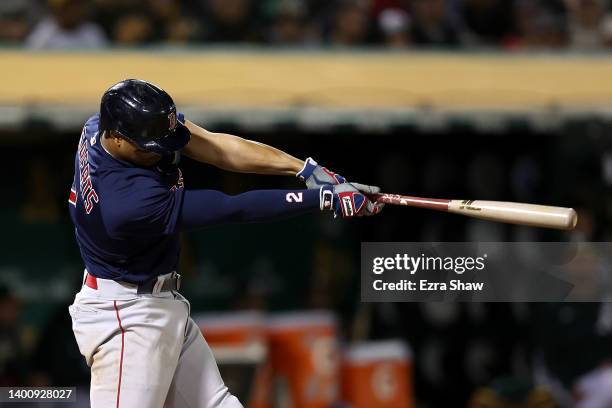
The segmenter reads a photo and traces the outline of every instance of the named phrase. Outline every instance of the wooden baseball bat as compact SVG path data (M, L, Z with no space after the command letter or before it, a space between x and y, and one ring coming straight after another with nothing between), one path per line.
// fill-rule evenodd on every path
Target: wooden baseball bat
M394 194L371 194L369 198L375 201L387 204L416 207L448 212L486 220L546 228L569 230L574 229L577 223L577 215L575 209L522 203L492 201L470 200L457 200L426 198Z

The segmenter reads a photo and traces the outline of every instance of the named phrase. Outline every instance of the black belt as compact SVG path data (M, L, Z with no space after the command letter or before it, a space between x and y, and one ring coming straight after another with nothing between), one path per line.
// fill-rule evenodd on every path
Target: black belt
M173 271L169 276L165 275L159 276L147 282L142 283L137 285L137 294L149 294L172 291L179 291L181 284L181 275ZM97 278L91 274L87 273L84 280L84 285L96 290L98 289Z
M181 275L173 271L170 276L166 276L165 279L158 277L152 280L138 285L137 294L148 294L164 292L171 291L179 291L181 284Z

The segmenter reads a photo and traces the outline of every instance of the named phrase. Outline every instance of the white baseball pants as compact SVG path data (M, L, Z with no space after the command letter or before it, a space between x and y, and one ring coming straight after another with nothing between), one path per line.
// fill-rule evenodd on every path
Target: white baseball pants
M98 278L98 290L84 285L69 309L78 346L91 370L91 381L90 396L92 408L108 407L177 408L242 408L241 404L228 390L221 377L212 353L196 324L189 316L189 302L177 292L166 292L150 295L136 294L136 286Z

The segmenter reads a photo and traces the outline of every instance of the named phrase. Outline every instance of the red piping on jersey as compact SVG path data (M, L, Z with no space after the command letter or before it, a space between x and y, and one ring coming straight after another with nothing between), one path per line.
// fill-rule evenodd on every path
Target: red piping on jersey
M122 377L122 370L124 350L124 338L125 332L122 326L121 319L120 320L116 299L114 302L114 306L118 323L121 333L121 349L119 371L117 393L116 408L119 408L120 394L121 385Z
M70 204L75 205L76 205L77 197L76 191L72 189L71 188L69 196L69 200L68 200Z

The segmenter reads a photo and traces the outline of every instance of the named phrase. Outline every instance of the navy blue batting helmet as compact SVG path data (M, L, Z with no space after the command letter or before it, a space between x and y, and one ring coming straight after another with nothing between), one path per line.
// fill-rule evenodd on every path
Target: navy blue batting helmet
M165 91L154 85L145 81L136 79L127 79L114 85L105 92L101 100L100 115L100 131L114 131L143 149L164 155L172 153L184 147L190 139L190 133L183 123L177 120L176 107L172 99Z

